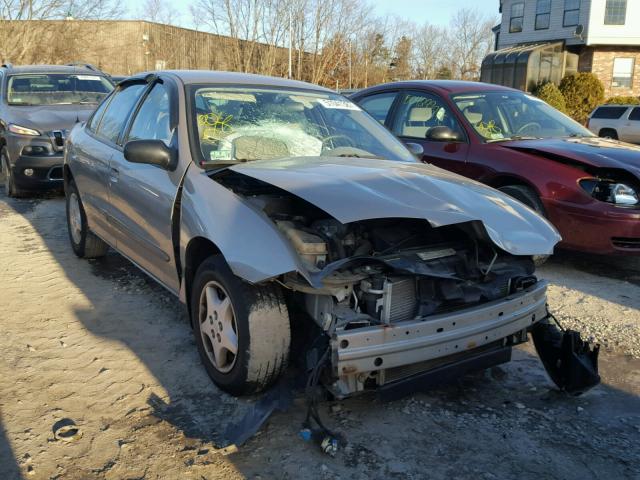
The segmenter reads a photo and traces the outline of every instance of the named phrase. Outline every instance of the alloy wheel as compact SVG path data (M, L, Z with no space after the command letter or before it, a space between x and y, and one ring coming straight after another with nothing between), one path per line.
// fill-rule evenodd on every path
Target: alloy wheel
M70 230L73 241L76 245L80 244L82 237L82 220L81 213L78 196L75 192L72 192L69 197L69 201L68 214Z
M228 373L235 365L238 349L238 340L236 319L230 297L222 285L215 281L209 281L203 289L200 296L199 321L200 332L206 353L210 361L216 369L222 373Z

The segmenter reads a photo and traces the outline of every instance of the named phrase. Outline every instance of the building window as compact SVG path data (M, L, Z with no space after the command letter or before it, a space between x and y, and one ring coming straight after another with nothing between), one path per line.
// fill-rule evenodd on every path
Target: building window
M614 61L613 66L612 87L628 88L632 88L632 83L634 67L634 58L615 58Z
M565 0L564 5L563 27L577 26L579 22L580 2L582 0Z
M626 12L627 0L607 0L606 3L604 25L624 25L626 18Z
M536 8L535 27L536 30L549 29L550 20L551 0L537 0Z
M524 9L524 2L519 2L511 5L511 16L509 30L510 33L515 33L522 32L523 25Z

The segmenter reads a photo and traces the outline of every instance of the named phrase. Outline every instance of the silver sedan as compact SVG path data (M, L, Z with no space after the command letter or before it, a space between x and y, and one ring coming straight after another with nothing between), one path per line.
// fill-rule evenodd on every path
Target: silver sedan
M122 81L85 124L76 125L68 138L64 169L69 232L72 249L82 258L102 256L110 245L176 295L187 306L202 362L213 381L228 392L239 395L263 390L278 378L292 358L339 398L367 390L394 391L404 388L423 388L439 378L508 361L512 346L525 341L533 328L546 322L546 284L535 276L532 255L549 255L560 238L553 226L519 202L488 187L415 160L417 145L403 145L358 106L330 90L299 82L235 73L188 71L141 75ZM295 341L307 355L290 355L290 347Z

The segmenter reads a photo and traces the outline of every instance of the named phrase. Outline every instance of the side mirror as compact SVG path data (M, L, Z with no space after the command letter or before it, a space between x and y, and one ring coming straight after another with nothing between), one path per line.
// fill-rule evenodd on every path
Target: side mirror
M124 147L124 156L126 160L133 163L137 163L155 165L166 170L173 170L177 163L177 153L174 148L169 147L161 140L135 140L126 143Z
M459 142L463 140L463 138L460 132L454 130L447 126L437 126L431 128L427 131L426 138L427 140L443 142Z
M422 145L416 143L412 143L410 142L405 144L408 149L412 154L420 159L424 153L424 149Z

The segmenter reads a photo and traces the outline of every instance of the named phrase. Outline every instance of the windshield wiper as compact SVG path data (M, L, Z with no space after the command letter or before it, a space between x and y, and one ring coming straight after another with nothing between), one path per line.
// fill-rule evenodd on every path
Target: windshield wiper
M352 153L345 153L341 154L335 155L335 157L350 158L361 158L376 159L383 160L383 158L378 156L372 155L367 155Z
M486 142L489 143L502 142L506 141L521 140L527 140L540 139L543 137L527 136L518 135L514 135L512 136L503 138L495 139L487 139Z

